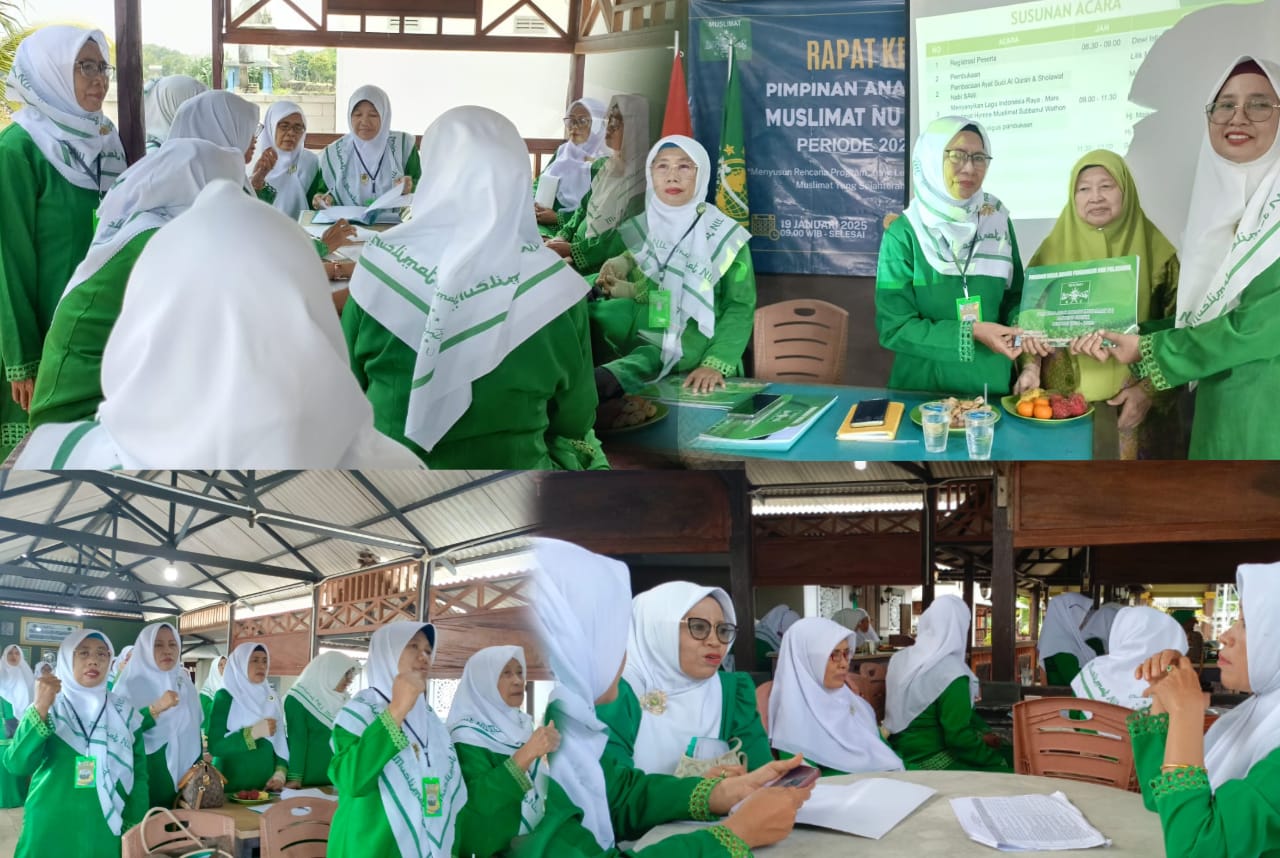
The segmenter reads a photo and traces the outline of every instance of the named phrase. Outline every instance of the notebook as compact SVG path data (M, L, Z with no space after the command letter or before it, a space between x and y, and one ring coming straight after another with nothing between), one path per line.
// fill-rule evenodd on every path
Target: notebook
M894 440L906 407L902 402L894 401L889 403L884 423L879 425L857 426L853 425L857 408L857 403L850 409L837 432L837 438L841 440L862 441L881 441Z

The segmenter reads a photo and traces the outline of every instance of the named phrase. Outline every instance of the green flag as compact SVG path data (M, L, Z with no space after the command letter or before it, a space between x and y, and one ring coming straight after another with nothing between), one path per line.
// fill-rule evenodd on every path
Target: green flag
M729 72L723 107L719 157L717 167L716 206L745 228L750 229L750 216L748 202L746 156L739 77L736 72L732 48L729 57Z

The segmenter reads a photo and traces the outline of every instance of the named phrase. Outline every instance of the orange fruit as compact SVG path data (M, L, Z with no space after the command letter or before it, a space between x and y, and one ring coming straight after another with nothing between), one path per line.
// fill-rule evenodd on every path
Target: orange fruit
M1034 400L1034 406L1050 406L1050 401L1048 397L1039 397Z
M1018 414L1024 417L1032 417L1034 412L1035 405L1031 400L1018 402L1016 409Z
M1053 411L1050 405L1037 402L1033 410L1033 416L1037 419L1053 419Z

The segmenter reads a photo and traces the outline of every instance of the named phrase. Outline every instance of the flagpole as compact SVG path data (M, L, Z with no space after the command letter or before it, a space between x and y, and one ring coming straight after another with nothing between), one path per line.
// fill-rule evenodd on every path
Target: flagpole
M674 42L673 46L674 56L678 58L680 56L679 43L680 45L679 36L679 32L677 29L674 34Z
M728 47L728 62L727 64L728 68L726 78L726 88L732 75L733 65L733 61L734 45L732 41L730 41Z

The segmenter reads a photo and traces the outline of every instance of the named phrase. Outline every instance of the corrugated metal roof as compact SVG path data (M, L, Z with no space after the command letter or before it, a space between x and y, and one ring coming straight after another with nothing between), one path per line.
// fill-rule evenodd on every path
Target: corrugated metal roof
M755 487L766 487L771 485L870 482L921 482L921 473L926 473L935 480L991 476L993 469L991 462L947 461L935 461L912 463L839 461L835 462L789 462L758 460L747 460L746 469L749 482Z

